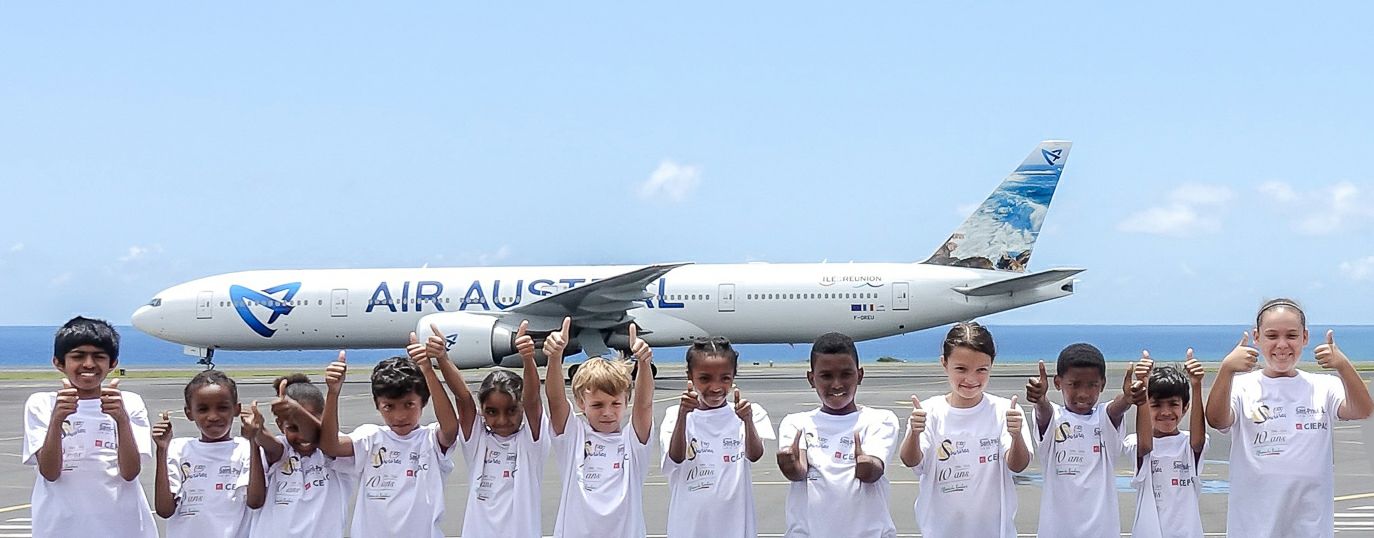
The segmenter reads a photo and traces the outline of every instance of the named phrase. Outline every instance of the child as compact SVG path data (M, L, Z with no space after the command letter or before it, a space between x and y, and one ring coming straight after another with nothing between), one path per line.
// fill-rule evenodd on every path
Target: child
M260 460L253 456L258 451L254 426L242 413L235 382L221 371L207 370L196 375L184 388L185 415L198 427L200 438L186 437L173 439L170 418L165 410L151 432L157 448L157 459L166 463L158 467L155 480L155 507L158 515L168 520L166 525L168 538L246 537L250 520L250 510L262 507L262 495L250 495L250 480L263 480ZM233 419L243 418L243 433L248 439L232 436Z
M1137 380L1132 386L1132 399L1137 406L1136 433L1125 438L1126 453L1136 452L1136 473L1133 483L1137 491L1136 517L1131 536L1138 538L1200 538L1204 536L1199 504L1202 458L1207 442L1201 400L1197 401L1198 408L1191 410L1189 432L1180 432L1179 425L1182 416L1189 411L1190 393L1201 399L1204 370L1189 348L1186 355L1187 359L1183 368L1170 365L1155 368L1146 351L1134 370Z
M147 501L137 479L143 463L151 461L152 451L146 407L140 395L118 389L118 379L105 388L104 379L118 363L119 335L106 321L77 317L64 324L55 334L52 364L64 377L61 391L32 393L25 405L23 463L37 467L31 502L32 529L35 536L106 536L112 538L156 538L157 532Z
M659 435L663 449L662 470L668 482L670 494L667 529L668 537L727 536L753 536L757 535L750 465L764 454L763 439L774 439L771 421L762 407L741 398L740 389L734 385L739 355L725 338L696 339L686 353L687 387L678 404L667 409ZM734 405L726 405L732 391Z
M1099 405L1098 401L1106 383L1106 364L1102 353L1089 343L1071 344L1060 352L1053 384L1063 395L1064 405L1055 404L1046 397L1048 386L1044 362L1040 363L1040 377L1029 379L1026 386L1027 401L1034 404L1036 451L1039 455L1044 475L1038 531L1041 536L1086 537L1118 536L1121 531L1119 508L1115 483L1114 463L1122 450L1121 422L1130 404L1128 395L1132 372L1128 368L1123 383L1123 392L1108 403Z
M351 472L354 462L347 458L335 459L319 451L320 419L324 410L324 394L303 374L298 373L278 378L272 383L279 397L271 404L277 426L283 435L273 437L261 426L255 440L261 447L268 467L261 494L265 499L263 507L255 512L249 538L264 538L282 536L325 538L343 536L350 499L356 485L356 476ZM261 422L261 417L254 406L251 422Z
M1296 369L1309 338L1304 312L1290 299L1274 299L1264 304L1256 316L1256 349L1250 346L1250 333L1244 335L1239 345L1224 359L1207 401L1206 416L1209 425L1231 436L1230 469L1231 495L1227 518L1228 535L1249 537L1330 536L1334 535L1334 473L1332 429L1336 420L1360 420L1369 417L1374 406L1368 389L1345 354L1337 347L1332 330L1326 333L1326 342L1313 350L1319 366L1336 371L1337 376L1307 373ZM1265 359L1262 371L1252 371L1261 352Z
M856 392L864 376L852 338L839 333L826 333L817 338L812 346L807 380L817 394L821 405L817 409L787 415L780 424L777 460L782 474L792 481L786 505L787 536L856 536L889 538L895 536L895 527L888 510L889 482L885 474L885 463L891 454L898 428L893 412L856 405Z
M427 340L427 352L439 357L448 386L454 391L461 433L459 437L469 473L469 489L461 536L541 538L541 486L544 464L549 452L548 421L543 414L539 392L540 387L533 340L526 334L528 323L522 322L516 334L515 346L523 361L523 380L506 370L495 370L487 375L480 386L476 403L457 369L447 360L446 341L437 327L432 327L435 334Z
M915 395L911 396L913 408L899 454L903 464L914 469L919 481L919 495L915 504L916 519L924 536L968 536L1013 538L1017 535L1014 523L1018 503L1012 473L1022 472L1029 464L1032 453L1029 433L1023 428L1023 414L1014 395L1010 400L985 393L996 353L993 337L986 328L974 321L954 324L944 340L940 362L947 374L950 392L921 401Z
M643 537L647 533L643 513L642 491L649 464L648 453L653 424L652 407L653 401L652 350L637 334L637 326L629 324L630 351L637 362L640 375L632 377L629 364L622 360L589 358L578 369L572 381L575 405L582 415L573 415L563 388L562 355L571 336L571 320L565 317L561 330L545 338L544 350L548 360L546 389L554 448L559 464L564 470L562 497L554 532L555 537ZM620 422L631 394L634 399L629 429Z
M337 360L328 366L325 377L327 390L319 447L326 455L337 458L354 457L354 473L359 476L360 489L357 493L350 535L357 537L405 536L443 538L440 524L444 510L444 480L453 469L452 452L458 433L458 422L454 408L433 369L433 357L422 355L418 360L406 357L391 357L378 363L371 373L371 390L374 404L384 423L383 427L365 423L346 435L339 434L338 401L347 370L346 355L342 350ZM421 426L420 418L432 394L436 423ZM417 338L411 333L412 346Z

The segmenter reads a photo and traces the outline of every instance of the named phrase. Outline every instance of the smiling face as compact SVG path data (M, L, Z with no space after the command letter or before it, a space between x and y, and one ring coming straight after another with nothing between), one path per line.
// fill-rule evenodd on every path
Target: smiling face
M184 410L187 416L197 427L201 433L201 442L215 442L228 440L231 436L234 422L241 412L240 404L235 398L232 390L227 386L219 384L205 384L192 391L190 402Z
M517 432L523 423L524 415L521 403L506 393L498 390L493 390L488 393L481 403L481 410L485 423L493 434L503 437L507 437Z
M385 424L398 435L403 436L407 435L418 427L424 407L424 400L420 395L414 392L409 392L397 397L378 396L374 398L374 403Z
M593 390L579 396L575 402L580 412L584 414L589 424L595 432L606 434L618 432L621 428L621 422L626 406L627 393L612 395L600 390Z
M1102 371L1095 367L1081 366L1075 366L1067 369L1063 374L1059 374L1054 377L1054 385L1063 395L1065 407L1071 412L1083 415L1090 414L1096 405L1105 385L1105 379Z
M277 418L276 424L285 437L288 444L298 453L305 455L313 454L317 447L318 439L318 428L311 428L315 435L306 435L305 431L294 420L284 420ZM301 405L310 413L318 419L322 414L322 409L302 403Z
M53 362L54 367L64 375L78 392L78 396L84 399L95 398L99 396L103 382L115 363L107 352L94 345L87 344L76 347L59 358L54 357Z
M946 372L951 391L950 404L956 407L963 408L971 407L981 401L990 376L993 359L985 353L964 347L953 347L948 356L941 357L941 363Z
M816 354L812 361L812 370L807 373L808 382L815 389L822 405L822 411L831 414L847 414L858 410L855 401L858 386L862 383L863 369L858 367L856 358L848 354Z
M1256 331L1256 344L1265 360L1264 372L1271 377L1277 377L1294 375L1303 349L1307 345L1309 335L1299 313L1293 309L1284 307L1276 307L1264 312L1260 319L1260 325Z
M717 408L726 404L734 385L735 375L735 364L727 357L716 355L705 355L694 359L687 373L705 408Z
M1156 436L1177 435L1182 418L1187 411L1187 406L1181 397L1175 396L1160 398L1150 398L1149 403L1149 411L1152 417L1153 429Z

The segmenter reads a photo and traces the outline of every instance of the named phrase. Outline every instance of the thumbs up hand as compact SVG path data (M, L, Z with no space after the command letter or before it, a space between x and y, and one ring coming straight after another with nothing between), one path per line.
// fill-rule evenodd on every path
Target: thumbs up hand
M325 380L328 392L337 394L340 390L346 376L347 367L345 350L339 352L338 358L327 367L325 375Z
M248 408L241 411L240 417L241 421L241 436L251 440L257 438L264 430L264 419L258 407L259 402L255 399Z
M70 381L64 378L62 381L63 388L57 392L50 424L59 425L77 411L79 397L78 390L72 385Z
M515 336L514 345L518 354L521 356L523 364L533 364L535 360L535 347L533 338L527 334L529 324L527 320L522 320Z
M1320 345L1315 348L1315 356L1318 364L1324 369L1339 370L1353 366L1345 354L1339 348L1334 339L1334 330L1328 330L1326 334L1326 340L1324 344Z
M1223 360L1220 367L1221 373L1225 373L1232 374L1252 371L1257 364L1259 353L1257 349L1252 346L1251 338L1249 332L1245 332L1237 347L1232 350Z
M740 389L736 386L733 391L734 401L734 409L738 417L746 424L752 424L752 405L750 401L742 398Z
M122 396L122 392L118 388L120 379L113 379L108 387L102 387L100 396L102 412L106 414L116 421L117 424L125 424L128 420L128 416Z
M1013 395L1010 401L1010 406L1006 414L1006 429L1013 438L1018 438L1021 434L1024 420L1023 413L1017 402L1019 396Z
M1033 404L1038 404L1046 395L1048 388L1048 378L1045 364L1042 359L1039 363L1039 377L1028 378L1025 389L1027 401Z
M160 415L159 419L153 426L151 430L151 435L157 449L161 452L165 452L167 449L173 434L172 426L169 412L163 411Z
M910 397L913 408L908 420L908 425L910 434L919 436L925 430L927 419L927 411L922 408L919 398L914 394Z
M1187 348L1186 357L1184 367L1193 385L1200 388L1202 385L1205 373L1205 369L1201 364L1194 356L1194 352L1192 348Z
M687 382L686 388L681 395L679 403L679 416L683 416L688 414L697 409L700 405L699 395L695 389L690 378Z
M560 330L549 335L544 341L544 352L547 357L555 357L562 358L564 352L569 342L571 327L571 317L565 317Z

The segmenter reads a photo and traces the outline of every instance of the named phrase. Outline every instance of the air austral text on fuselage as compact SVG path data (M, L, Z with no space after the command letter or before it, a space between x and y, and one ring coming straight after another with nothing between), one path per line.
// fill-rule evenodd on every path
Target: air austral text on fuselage
M464 287L465 291L455 310L480 309L484 311L505 310L521 304L527 294L531 297L544 297L583 284L599 281L601 278L537 278L527 281L523 279L510 280L497 278L489 281L473 280ZM442 281L432 280L411 281L405 280L397 285L393 282L383 281L377 284L368 301L365 311L369 313L378 308L386 308L392 313L412 311L421 312L425 305L430 305L436 311L443 312L454 308L444 295L446 288ZM658 290L654 296L640 301L648 308L683 308L685 304L667 300L667 278L661 278L652 285Z

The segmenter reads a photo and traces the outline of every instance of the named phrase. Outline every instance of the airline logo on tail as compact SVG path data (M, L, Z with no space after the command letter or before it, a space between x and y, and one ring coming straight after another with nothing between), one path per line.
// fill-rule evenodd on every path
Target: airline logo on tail
M231 301L237 313L254 332L265 338L270 338L277 330L269 327L282 316L290 314L294 308L291 302L301 286L301 282L293 282L275 286L258 291L239 285L230 285L229 292ZM250 300L253 305L267 307L271 313L265 322L257 316L250 307ZM275 296L282 293L280 298Z
M1041 149L1041 152L1048 165L1054 165L1061 157L1063 152L1063 148L1058 148L1053 150Z

